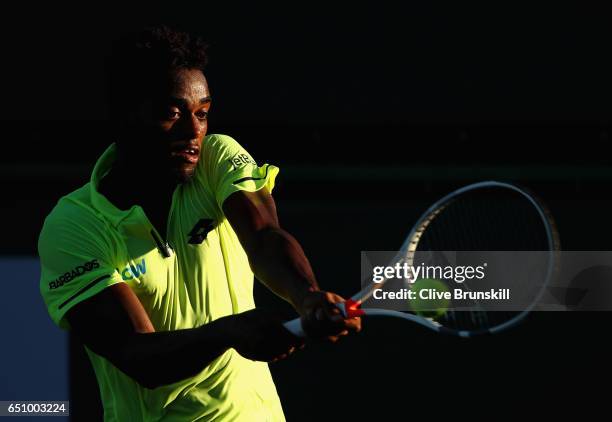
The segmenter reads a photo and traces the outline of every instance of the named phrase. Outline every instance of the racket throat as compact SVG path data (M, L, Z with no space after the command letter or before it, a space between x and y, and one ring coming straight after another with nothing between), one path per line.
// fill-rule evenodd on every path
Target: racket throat
M352 318L359 317L365 315L365 311L360 308L361 302L356 301L352 299L349 299L344 302L336 305L341 311L345 318Z

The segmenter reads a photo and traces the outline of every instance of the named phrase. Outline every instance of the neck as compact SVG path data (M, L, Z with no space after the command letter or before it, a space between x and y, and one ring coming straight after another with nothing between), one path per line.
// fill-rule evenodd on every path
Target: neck
M134 205L143 205L162 202L171 199L177 183L168 172L160 171L148 160L135 160L118 148L117 157L108 175L101 180L99 190L116 206L121 209L128 209Z

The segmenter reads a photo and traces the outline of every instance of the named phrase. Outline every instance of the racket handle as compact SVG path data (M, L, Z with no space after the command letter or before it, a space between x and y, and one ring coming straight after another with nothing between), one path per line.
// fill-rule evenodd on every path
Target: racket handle
M288 321L283 324L286 329L294 335L302 338L306 337L306 335L303 329L302 322L301 318L295 318L295 319Z
M297 318L283 323L284 327L294 335L298 337L304 338L307 336L304 331L301 318ZM345 318L349 315L347 315L347 309L345 303L338 303L334 305L341 311L343 317ZM359 310L359 315L363 315L363 311ZM350 315L351 317L355 315ZM352 301L349 303L353 303Z

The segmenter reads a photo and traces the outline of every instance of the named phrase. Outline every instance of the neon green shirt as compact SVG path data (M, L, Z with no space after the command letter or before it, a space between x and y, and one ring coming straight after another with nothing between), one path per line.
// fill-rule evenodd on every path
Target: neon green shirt
M222 204L229 195L239 190L255 191L265 187L271 191L279 169L271 165L258 166L250 155L233 139L224 135L209 135L203 141L199 163L192 181L177 186L173 194L167 229L166 245L139 206L120 211L97 191L98 184L111 168L117 150L113 143L95 165L90 183L60 199L45 221L38 244L42 268L40 290L51 318L62 328L70 329L65 315L72 307L116 283L127 283L140 299L157 332L198 327L221 317L253 309L253 276L246 255L222 210ZM106 421L146 420L183 421L273 421L284 420L282 409L267 364L245 359L232 348L216 359L195 377L153 389L144 388L105 359L86 348L98 380Z

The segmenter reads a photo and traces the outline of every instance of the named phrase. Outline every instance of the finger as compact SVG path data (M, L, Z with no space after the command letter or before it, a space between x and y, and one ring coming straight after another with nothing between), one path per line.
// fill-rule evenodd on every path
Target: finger
M324 308L317 308L315 311L315 317L317 321L322 321L326 319L326 315L327 316Z
M345 299L341 296L337 294L330 292L326 292L325 296L326 296L327 301L332 304L345 302Z
M338 309L338 314L329 314L327 315L327 319L334 324L339 326L343 325L344 317L340 314Z
M284 353L282 354L273 355L270 360L270 362L277 362L285 359L289 356L288 355Z
M326 319L332 322L333 323L342 323L340 322L344 320L344 318L337 306L329 304L331 305L328 307L323 308Z
M304 320L305 324L305 329L311 338L333 336L346 329L344 319L339 315L332 316L320 307L313 314L313 319L308 318Z
M361 318L353 318L345 320L345 327L350 331L357 332L361 331Z
M322 322L321 327L324 331L326 331L328 335L337 335L342 331L346 330L346 323L344 318L340 315L334 315L326 314L326 320Z

